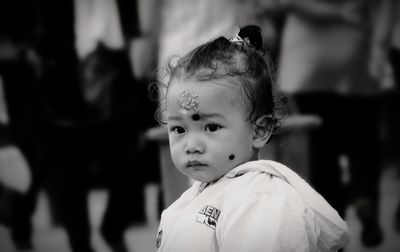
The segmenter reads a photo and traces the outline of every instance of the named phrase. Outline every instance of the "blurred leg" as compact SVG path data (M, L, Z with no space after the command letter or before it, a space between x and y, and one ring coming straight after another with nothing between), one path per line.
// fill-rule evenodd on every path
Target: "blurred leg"
M0 74L2 75L4 92L7 105L7 111L9 119L7 132L9 140L20 150L26 161L30 170L31 178L31 184L28 190L25 194L16 194L15 196L11 223L11 235L14 242L17 247L23 249L28 249L32 247L31 238L32 240L32 216L34 212L43 170L39 158L42 139L40 129L42 117L40 87L32 66L24 58L15 60L0 64Z
M126 251L126 247L124 239L124 234L128 227L134 222L144 222L143 175L148 167L147 162L143 163L138 161L141 154L138 150L139 136L140 128L146 124L145 118L148 116L145 112L147 108L142 102L143 98L147 96L146 92L142 92L141 87L146 87L134 80L131 71L130 64L127 52L123 50L116 50L106 49L111 56L109 59L112 63L109 70L115 72L116 77L111 84L110 93L110 127L106 133L98 135L98 138L103 139L101 154L99 159L102 164L103 169L107 171L107 181L109 192L109 201L105 213L101 227L101 232L104 238L113 250L113 252ZM109 136L104 140L104 135Z
M90 238L90 229L87 194L88 194L88 174L85 140L84 135L79 133L79 130L71 128L61 128L53 135L50 143L48 156L49 160L48 167L49 171L48 190L49 198L52 202L50 205L54 207L55 215L59 223L63 225L67 233L70 245L73 252L92 252Z
M32 224L32 217L34 213L40 187L40 183L36 169L31 169L32 178L30 187L26 194L20 194L16 197L15 202L12 224L11 233L12 239L17 247L21 249L32 249L32 234L33 229ZM27 161L30 167L36 166L27 157Z
M127 250L124 239L125 232L133 222L140 223L144 223L144 205L142 169L146 169L146 164L139 164L136 162L138 153L135 147L136 141L136 135L133 131L132 133L122 134L119 138L118 136L105 146L107 154L107 158L104 169L107 169L107 184L109 192L109 200L106 208L101 227L101 233L106 241L113 250L113 252L122 252ZM122 131L116 135L121 134Z
M340 105L340 99L334 95L316 93L307 95L296 95L295 100L300 112L301 113L318 115L322 120L323 124L310 132L310 175L311 183L316 190L337 210L339 214L343 217L345 212L346 204L345 188L341 180L342 176L341 170L339 166L338 159L341 152L341 147L343 140L340 135L342 121L337 117Z
M387 105L386 109L387 117L386 126L388 130L388 150L391 154L390 158L394 163L397 167L399 176L400 176L400 135L399 131L400 125L400 64L400 49L394 48L390 51L389 56L390 62L392 67L395 84L395 90L391 92L385 100L387 101ZM395 229L400 233L400 203L396 209L395 216Z
M380 106L378 99L371 97L349 97L347 102L348 106L348 110L351 117L348 126L348 132L353 132L348 137L352 139L347 147L347 152L349 159L349 163L351 182L350 181L352 198L355 203L356 210L362 224L362 229L361 240L365 246L370 247L379 245L383 240L383 234L379 224L379 185L381 177L381 158L379 132Z

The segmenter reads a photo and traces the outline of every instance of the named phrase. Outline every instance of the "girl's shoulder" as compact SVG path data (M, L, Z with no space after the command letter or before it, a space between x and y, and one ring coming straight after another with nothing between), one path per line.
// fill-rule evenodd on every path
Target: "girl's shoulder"
M253 172L249 172L230 179L224 188L224 201L238 204L242 204L246 203L251 204L268 204L275 201L279 202L287 207L288 206L298 209L300 211L305 211L307 205L303 198L297 190L283 179L270 174L255 171Z

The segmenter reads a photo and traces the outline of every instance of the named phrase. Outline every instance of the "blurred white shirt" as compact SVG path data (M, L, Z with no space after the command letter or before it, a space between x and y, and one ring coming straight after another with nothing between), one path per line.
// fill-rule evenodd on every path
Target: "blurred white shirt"
M96 48L98 42L102 42L106 47L113 49L120 49L124 46L124 42L117 5L115 0L75 0L75 21L76 45L78 56L82 59Z

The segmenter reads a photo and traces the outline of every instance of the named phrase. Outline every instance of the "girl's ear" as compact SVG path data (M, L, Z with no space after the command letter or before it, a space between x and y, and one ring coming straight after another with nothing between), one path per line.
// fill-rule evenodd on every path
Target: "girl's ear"
M264 115L259 118L258 118L254 124L254 132L253 143L253 147L257 149L260 149L266 145L270 138L272 134L272 132L268 126L269 126L270 120L268 116Z

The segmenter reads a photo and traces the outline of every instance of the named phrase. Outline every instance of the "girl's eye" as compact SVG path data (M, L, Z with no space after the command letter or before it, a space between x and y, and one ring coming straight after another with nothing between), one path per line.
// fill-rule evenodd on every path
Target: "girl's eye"
M220 127L222 126L215 124L210 124L206 126L205 129L206 131L210 132L214 132L222 128Z
M182 134L186 131L185 130L183 127L177 126L176 127L172 127L171 130L173 133L178 134Z

